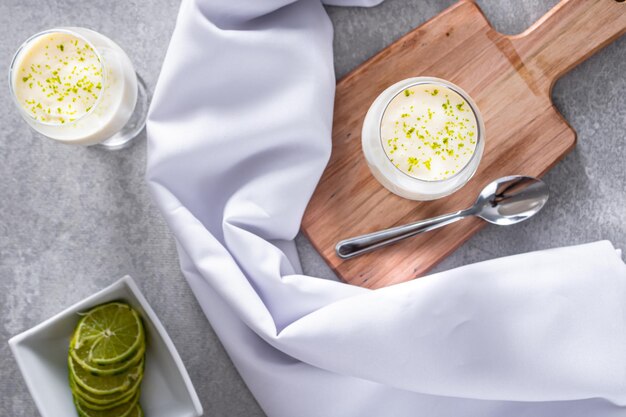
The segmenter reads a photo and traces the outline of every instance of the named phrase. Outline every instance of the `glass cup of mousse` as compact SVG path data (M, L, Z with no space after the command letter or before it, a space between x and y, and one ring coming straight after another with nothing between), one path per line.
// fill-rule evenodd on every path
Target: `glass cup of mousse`
M124 147L141 132L145 125L148 106L148 94L144 83L137 75L129 58L119 46L106 36L86 28L74 27L61 27L44 31L31 37L22 44L14 56L9 71L9 83L12 96L22 116L34 130L50 138L66 144L83 145L97 145L110 149L119 149Z
M466 92L456 85L443 79L428 77L415 77L403 80L390 86L377 97L366 114L362 130L362 147L366 161L374 177L387 189L397 195L409 199L423 201L437 199L450 195L467 183L477 170L484 148L484 122L476 104Z

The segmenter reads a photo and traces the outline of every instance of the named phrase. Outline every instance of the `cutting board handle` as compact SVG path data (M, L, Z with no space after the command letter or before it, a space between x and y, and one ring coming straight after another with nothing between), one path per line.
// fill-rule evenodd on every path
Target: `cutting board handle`
M600 49L626 32L626 1L612 0L561 0L556 6L522 34L510 38L513 43L521 61L531 73L535 80L542 82L550 89L556 80L565 73Z

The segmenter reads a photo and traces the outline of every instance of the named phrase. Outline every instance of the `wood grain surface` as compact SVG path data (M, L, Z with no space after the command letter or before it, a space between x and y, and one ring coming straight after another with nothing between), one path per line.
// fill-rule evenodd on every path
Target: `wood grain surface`
M349 260L343 260L336 256L334 246L342 239L458 210L471 205L484 185L501 176L516 174L542 176L575 146L576 134L554 107L550 97L552 86L559 77L626 31L626 3L614 0L564 0L521 35L504 36L493 29L477 5L470 1L461 1L403 37L367 61L338 82L336 91L331 158L304 215L302 230L336 273L346 282L370 288L378 288L412 279L425 273L486 224L474 217ZM433 76L449 80L465 89L476 101L486 123L485 151L477 173L461 190L445 198L429 202L416 202L397 197L379 184L370 173L362 154L360 133L364 116L373 100L388 86L400 80L417 76Z

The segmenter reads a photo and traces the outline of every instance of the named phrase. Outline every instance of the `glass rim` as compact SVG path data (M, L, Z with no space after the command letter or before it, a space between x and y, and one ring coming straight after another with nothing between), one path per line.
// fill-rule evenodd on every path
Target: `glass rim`
M9 87L13 101L21 113L23 117L27 118L38 124L57 127L60 126L71 126L77 123L93 113L103 99L106 82L106 67L103 57L93 43L91 42L82 35L71 28L61 27L56 27L39 32L31 36L20 45L14 54L11 60L8 72L8 79ZM15 70L15 66L19 56L31 42L45 35L52 33L60 33L58 32L72 35L83 41L91 47L99 61L102 69L100 80L102 87L97 99L90 110L74 120L67 123L57 123L47 122L39 120L24 109L24 108L19 102L17 98L14 86L14 79L13 75Z
M434 77L423 76L413 77L415 81L399 89L386 103L384 108L380 113L378 124L378 139L383 153L391 165L402 174L411 180L423 183L432 184L448 182L460 176L465 173L467 168L471 166L474 160L481 157L482 152L478 152L479 148L483 141L483 132L481 126L482 117L475 104L468 94L464 92L461 88L446 80ZM431 84L447 88L456 93L467 102L474 115L476 122L477 136L476 145L472 156L460 170L453 175L444 179L436 180L428 180L417 178L408 174L393 164L383 145L382 134L382 120L391 102L400 94L407 89L418 85Z

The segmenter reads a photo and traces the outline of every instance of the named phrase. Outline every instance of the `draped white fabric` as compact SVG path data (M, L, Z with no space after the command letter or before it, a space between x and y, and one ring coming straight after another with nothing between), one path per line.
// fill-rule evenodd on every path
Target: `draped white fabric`
M148 123L149 144L147 178L153 195L177 241L182 270L207 316L244 379L266 413L272 417L387 416L611 416L626 415L626 267L610 243L604 242L515 256L472 265L376 291L301 274L294 243L304 209L328 160L335 79L332 62L332 27L320 0L184 0L155 92ZM332 4L368 4L368 0L334 0Z

